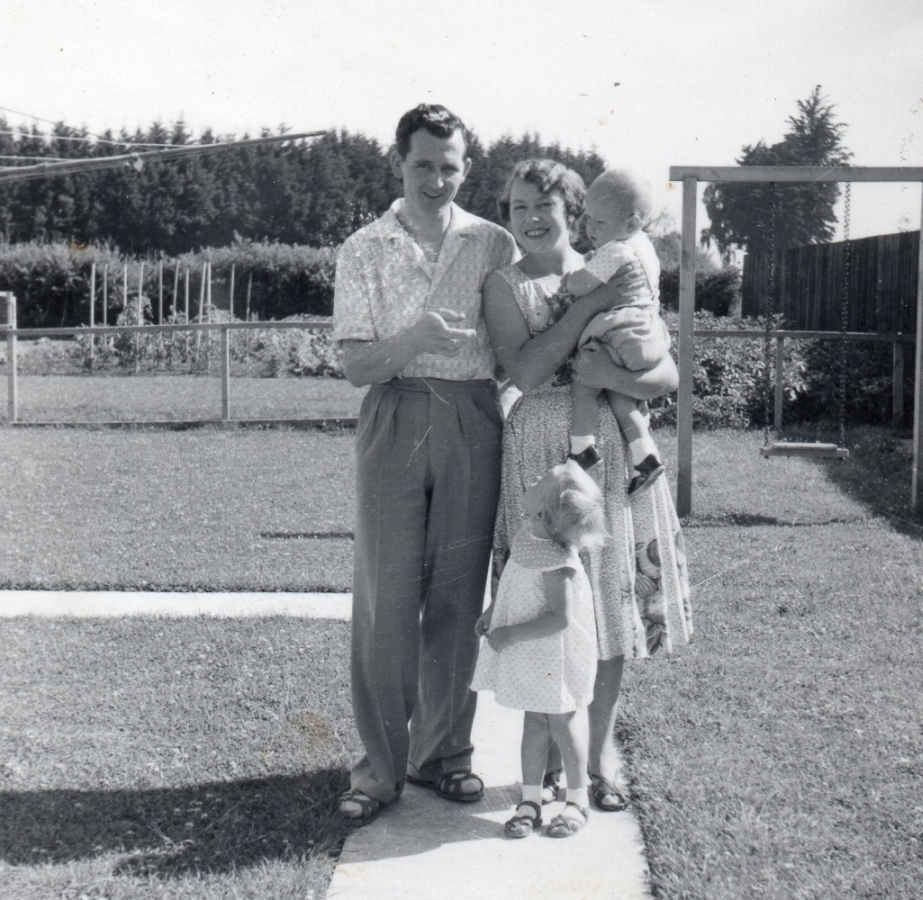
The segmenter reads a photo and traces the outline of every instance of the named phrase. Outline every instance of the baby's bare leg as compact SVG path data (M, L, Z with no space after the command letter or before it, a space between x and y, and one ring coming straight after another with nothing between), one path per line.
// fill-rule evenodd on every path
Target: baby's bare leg
M605 389L604 394L624 436L629 442L649 437L649 431L647 419L640 410L638 401L626 395Z
M595 434L598 416L598 405L597 400L599 393L599 389L585 386L574 380L571 384L571 401L572 405L570 434L576 436L590 436Z
M628 444L630 456L635 473L630 482L628 491L629 497L647 489L663 473L664 469L657 446L650 434L647 420L641 410L637 401L630 397L607 390L604 394Z

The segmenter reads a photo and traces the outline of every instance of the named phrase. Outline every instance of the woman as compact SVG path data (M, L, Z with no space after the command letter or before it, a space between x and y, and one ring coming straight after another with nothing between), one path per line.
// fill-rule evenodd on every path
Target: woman
M565 307L558 293L564 276L585 266L585 258L570 245L586 189L578 174L551 160L527 160L516 165L499 199L499 207L524 255L519 262L491 274L484 284L485 317L492 346L507 376L523 394L510 411L504 430L501 494L494 539L496 568L499 573L522 518L521 499L526 487L569 456L570 404L567 363L585 326L597 314L612 306L612 289L629 290L638 278L629 273ZM600 414L598 442L604 461L591 472L603 491L609 541L603 549L588 553L586 569L593 589L599 661L590 714L589 770L593 802L602 812L623 809L628 803L618 786L614 728L625 656L645 657L657 649L688 640L692 630L682 536L666 480L659 478L651 489L629 500L625 448L614 417ZM643 401L676 389L679 375L670 356L652 370L630 371L616 367L602 348L589 344L577 357L574 377L589 387L607 388ZM556 747L545 785L552 800L560 775Z

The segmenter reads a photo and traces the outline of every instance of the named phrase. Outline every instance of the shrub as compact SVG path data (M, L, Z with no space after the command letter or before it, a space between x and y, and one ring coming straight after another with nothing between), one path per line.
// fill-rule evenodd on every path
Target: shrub
M765 352L763 338L715 338L697 337L694 341L695 363L693 369L693 422L695 428L758 427L766 423L767 403L765 376ZM783 427L812 423L835 424L838 417L837 395L840 369L840 351L838 342L785 340ZM850 342L846 346L846 368L848 379L844 419L848 426L891 423L892 368L890 344ZM696 312L695 331L720 330L763 330L766 319L713 316L704 312ZM652 402L652 417L656 423L675 424L676 409L673 396ZM912 365L905 365L905 396L912 397L913 387ZM674 334L678 327L678 313L664 309L664 317ZM769 421L773 418L774 396L769 396Z
M738 269L731 267L709 271L696 270L695 307L696 311L706 311L720 317L728 317L739 305L741 276ZM679 269L670 269L661 271L660 283L661 303L666 308L678 309L679 297Z
M161 299L164 319L178 314L185 315L186 282L189 277L189 318L197 317L202 294L204 263L212 263L211 297L204 293L214 307L230 308L230 280L232 265L235 273L234 314L243 319L248 303L251 313L262 319L278 319L301 314L325 316L332 314L335 265L335 249L237 241L229 247L208 249L174 258L144 260L125 257L106 247L72 247L65 244L21 244L0 246L0 289L15 292L19 328L75 327L90 324L89 305L92 263L96 264L96 324L102 324L103 270L107 267L107 322L114 323L123 308L135 306L140 280L148 321L158 321ZM127 302L123 286L127 267Z

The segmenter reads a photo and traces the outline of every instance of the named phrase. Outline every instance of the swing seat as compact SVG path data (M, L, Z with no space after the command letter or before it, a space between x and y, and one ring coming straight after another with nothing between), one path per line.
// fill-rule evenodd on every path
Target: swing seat
M849 459L849 449L839 447L832 443L808 443L786 442L774 442L768 445L761 447L760 452L763 457L799 457Z

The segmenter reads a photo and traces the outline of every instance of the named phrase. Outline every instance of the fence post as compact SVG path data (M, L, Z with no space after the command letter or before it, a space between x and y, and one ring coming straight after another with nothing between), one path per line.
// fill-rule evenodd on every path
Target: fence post
M8 415L10 424L15 424L17 420L18 399L17 370L17 339L16 330L17 326L16 299L14 294L10 292L0 293L0 298L4 298L6 307L5 314L7 333L8 398Z
M920 511L920 468L923 463L923 218L921 224L917 261L916 322L916 344L915 348L913 453L911 499L911 506L914 512ZM921 205L921 216L923 216L923 205Z
M234 299L235 277L235 264L232 263L230 274L229 295L229 318L233 320L234 312Z
M679 380L677 403L678 462L677 473L677 512L679 516L688 516L692 510L692 451L693 397L692 383L694 364L695 257L697 182L695 177L683 178L682 223L682 243L679 300L680 321L678 340Z
M784 384L784 338L777 335L775 353L775 380L774 403L774 428L777 433L781 433L783 422Z
M892 427L897 427L902 423L904 412L904 366L905 360L903 342L897 341L892 343L893 351L892 392Z
M137 308L137 323L139 326L143 324L143 289L144 263L142 260L140 267L138 287ZM142 336L140 331L136 333L135 346L135 353L134 371L137 375L140 370L140 361L142 341Z
M225 326L220 329L221 347L221 358L222 410L222 419L227 422L230 418L230 392L229 388L230 374L229 327Z
M95 325L95 304L96 282L96 265L94 261L91 266L89 309L89 322L91 330ZM94 364L95 354L95 334L91 331L89 338L89 367L92 372Z

